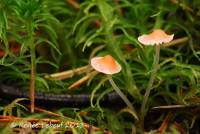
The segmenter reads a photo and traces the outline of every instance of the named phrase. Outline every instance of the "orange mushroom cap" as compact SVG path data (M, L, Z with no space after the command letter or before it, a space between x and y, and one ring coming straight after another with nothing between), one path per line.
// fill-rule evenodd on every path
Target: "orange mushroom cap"
M101 72L105 74L113 74L117 73L121 71L121 66L112 56L108 55L107 55L103 57L95 57L91 59L91 66L96 70L99 72Z
M141 36L138 37L138 41L143 44L146 45L158 45L163 43L167 43L171 41L172 39L173 41L174 34L170 35L166 34L162 29L157 29L153 30L153 32L149 34L145 34Z

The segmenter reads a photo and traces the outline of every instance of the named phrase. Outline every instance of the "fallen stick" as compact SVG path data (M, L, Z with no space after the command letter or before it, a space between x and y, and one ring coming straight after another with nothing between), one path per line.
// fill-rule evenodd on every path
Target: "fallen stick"
M68 87L69 90L71 90L75 88L80 86L80 85L84 83L91 78L91 77L96 75L97 74L99 73L95 71L89 73L88 74L77 81L73 83L73 84Z
M89 66L88 65L86 66L81 67L74 69L70 70L57 73L49 74L51 75L47 75L43 76L47 79L52 80L61 80L73 77L75 75L77 75L88 71L89 70Z

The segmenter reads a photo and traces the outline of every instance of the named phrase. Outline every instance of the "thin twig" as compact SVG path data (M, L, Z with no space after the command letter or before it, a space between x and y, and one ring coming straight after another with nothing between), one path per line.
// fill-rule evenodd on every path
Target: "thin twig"
M48 110L37 107L35 107L35 111L36 111L47 114L53 116L60 117L62 115L49 111ZM28 105L25 106L30 107Z
M158 130L160 133L160 134L164 133L167 128L169 123L171 119L173 114L170 112L169 112L163 121L161 125L158 129Z
M35 84L36 70L36 65L35 61L36 57L35 53L35 49L34 47L36 46L32 46L30 52L31 50L31 68L30 81L30 85L29 90L30 90L29 94L30 100L30 110L33 114L34 111L35 103Z
M88 80L93 76L99 73L97 71L93 71L89 73L88 74L77 81L68 87L69 90L70 88L70 90L80 86L80 85L84 83Z
M173 123L174 128L176 128L180 133L181 134L186 134L186 132L182 126L180 126L182 125L176 122Z
M168 47L175 46L175 45L183 43L188 41L190 39L187 37L184 37L177 39L170 42L162 45L162 47Z
M65 0L76 9L80 9L80 4L77 2L75 1L77 0Z
M88 65L86 66L81 67L74 69L70 70L57 73L49 74L51 75L47 75L43 76L47 79L52 80L61 80L73 77L74 75L78 75L83 73L88 71L86 70L89 70L89 66Z

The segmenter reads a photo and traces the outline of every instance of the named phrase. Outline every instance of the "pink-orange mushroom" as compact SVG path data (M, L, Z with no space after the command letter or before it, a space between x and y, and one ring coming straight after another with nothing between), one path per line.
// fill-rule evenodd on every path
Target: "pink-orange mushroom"
M132 104L124 94L118 87L113 80L111 76L113 74L120 72L121 70L122 69L120 64L110 55L107 55L103 57L95 57L91 59L91 66L97 71L102 73L107 74L109 82L110 82L113 88L118 94L126 104L132 111L133 116L138 120L138 117L136 112L133 106L132 105Z
M109 55L107 55L103 57L95 57L91 59L91 65L96 71L106 74L113 74L117 73L121 71L121 65L111 56Z
M156 29L154 30L153 31L153 32L149 34L145 34L138 37L138 41L143 44L146 45L159 45L163 43L167 43L171 41L172 39L173 41L174 34L170 35L166 34L162 29Z

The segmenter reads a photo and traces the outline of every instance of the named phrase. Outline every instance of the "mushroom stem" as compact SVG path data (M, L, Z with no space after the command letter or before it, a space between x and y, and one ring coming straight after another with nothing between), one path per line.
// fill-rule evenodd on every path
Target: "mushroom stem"
M155 52L156 50L154 58L153 67L151 74L150 79L148 83L148 85L145 93L144 96L141 109L142 118L144 118L145 114L145 109L149 96L153 86L154 80L155 80L157 71L159 67L160 50L160 45L155 45Z
M135 116L136 114L135 118L138 119L136 112L133 106L126 96L124 94L118 87L115 83L110 75L108 75L109 82L110 82L113 88L122 99L126 104L132 111L133 113L134 111Z

